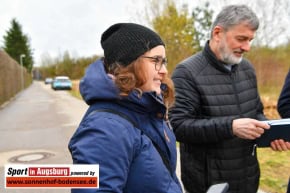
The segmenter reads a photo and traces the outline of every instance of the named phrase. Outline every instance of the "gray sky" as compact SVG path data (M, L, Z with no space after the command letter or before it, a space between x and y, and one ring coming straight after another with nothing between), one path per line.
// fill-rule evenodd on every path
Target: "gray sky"
M49 55L51 57L56 57L68 50L73 57L90 56L97 54L102 54L102 50L99 43L102 32L111 25L118 22L128 22L132 21L132 15L130 16L132 5L132 0L0 0L0 46L3 46L4 42L3 37L11 26L10 22L14 17L22 26L22 31L30 37L30 45L33 50L35 59L35 65L39 65L41 61L41 57Z

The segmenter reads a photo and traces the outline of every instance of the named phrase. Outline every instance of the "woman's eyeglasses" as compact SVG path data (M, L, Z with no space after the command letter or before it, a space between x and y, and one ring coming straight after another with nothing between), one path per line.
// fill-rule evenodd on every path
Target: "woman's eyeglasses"
M167 65L167 58L164 58L160 56L152 56L154 57L146 56L141 56L141 57L150 59L154 62L155 66L155 70L160 71L163 65L166 67Z

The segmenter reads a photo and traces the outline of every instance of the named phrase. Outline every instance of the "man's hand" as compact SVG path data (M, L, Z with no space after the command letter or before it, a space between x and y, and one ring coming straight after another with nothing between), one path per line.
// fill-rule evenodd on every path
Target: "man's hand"
M280 139L279 140L275 140L271 142L271 146L272 150L277 151L285 151L290 150L290 142L285 142L284 140Z
M253 140L259 137L264 133L264 129L268 129L271 127L268 124L254 119L246 118L242 118L238 119L234 119L232 124L233 134L238 137L244 139L248 139Z

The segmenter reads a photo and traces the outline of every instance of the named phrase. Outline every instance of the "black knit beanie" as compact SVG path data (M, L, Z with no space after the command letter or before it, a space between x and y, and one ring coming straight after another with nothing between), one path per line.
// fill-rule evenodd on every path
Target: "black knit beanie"
M117 62L121 65L126 66L128 65L146 52L155 47L159 45L165 45L159 35L150 29L141 25L132 23L117 23L108 28L102 35L101 40L101 45L104 50L104 54L105 60L106 65L110 65Z

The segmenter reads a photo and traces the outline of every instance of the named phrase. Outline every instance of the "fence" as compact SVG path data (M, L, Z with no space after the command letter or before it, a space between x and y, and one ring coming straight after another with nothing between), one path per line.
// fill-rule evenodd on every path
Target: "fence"
M10 99L23 89L30 85L32 81L32 77L28 72L27 74L26 68L22 67L4 51L0 49L0 105L1 105Z

